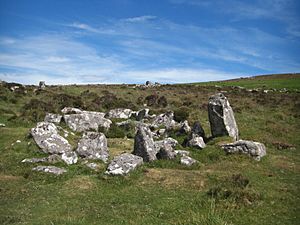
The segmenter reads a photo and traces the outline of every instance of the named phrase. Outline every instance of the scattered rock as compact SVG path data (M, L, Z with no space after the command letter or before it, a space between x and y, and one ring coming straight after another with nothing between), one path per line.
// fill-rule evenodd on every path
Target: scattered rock
M188 146L193 147L200 149L202 149L206 147L206 145L202 137L199 136L195 134L193 134L192 133L191 138L188 142Z
M186 156L182 156L180 160L180 163L187 166L191 166L196 163L198 162L198 161L190 157L185 155Z
M138 110L140 111L136 112L136 116L135 116L137 121L140 121L144 119L144 118L148 118L149 116L149 110L147 107L146 109Z
M66 115L64 115L64 119L66 123L73 131L80 132L91 130L91 129L97 131L99 127L104 127L102 128L108 129L110 126L112 122L111 120L104 118L104 113L97 112L83 111L81 113Z
M16 140L16 143L21 143L21 140Z
M214 95L209 98L208 110L209 120L211 128L211 132L214 137L219 136L227 136L227 135L234 138L234 140L238 140L238 128L235 119L233 111L227 99L222 93L217 93L219 94Z
M187 120L184 121L180 123L180 127L179 132L183 134L187 134L191 132L191 127L189 125Z
M47 162L48 160L48 158L46 157L42 158L27 158L22 160L21 162L24 163L32 163Z
M197 137L201 137L205 140L206 139L205 134L205 132L199 121L197 121L193 124L192 131L191 129L192 134L199 136Z
M71 151L70 152L66 152L61 155L61 159L67 164L69 165L74 164L76 164L78 160L77 154L75 152Z
M109 111L106 115L106 117L111 118L112 118L129 119L131 116L133 111L130 109L116 108L118 109L113 109Z
M166 160L174 159L176 156L176 154L173 149L171 145L165 142L165 143L162 144L164 145L161 145L157 154L156 155L157 159L168 159Z
M151 125L152 127L157 128L163 125L164 126L168 129L172 129L176 127L177 123L174 119L174 113L171 111L168 112L157 116L156 116L154 120Z
M94 163L86 163L86 166L91 169L96 171L96 169L97 171L99 167L98 164Z
M106 172L105 171L106 174L117 175L125 175L127 174L143 163L143 158L129 153L124 153L120 155L115 157L114 158L109 165Z
M296 148L296 146L288 143L280 142L273 142L272 144L279 150L284 150L288 149L291 150L295 150Z
M62 116L58 114L48 113L46 113L46 115L44 119L45 122L55 123L59 124L61 122Z
M5 127L6 125L4 123L0 123L0 127Z
M53 166L38 166L36 167L31 170L36 171L50 173L57 175L60 175L66 172L68 172L64 169Z
M133 154L138 156L142 157L144 161L149 162L147 161L152 161L157 159L156 156L157 151L156 150L153 139L151 130L145 125L144 124L140 124L137 128L137 132L135 136L134 145L134 149Z
M65 152L71 151L71 146L66 139L59 135L58 132L57 128L53 123L45 122L39 122L36 127L31 129L31 134L33 137L38 146L42 149L43 152L53 154L61 154Z
M109 153L107 145L107 140L104 134L103 133L95 132L87 132L85 133L84 133L78 144L76 151L81 157L84 157L90 159L99 159L105 162L107 162L109 155Z
M264 144L257 142L242 140L240 140L233 143L222 145L221 146L223 150L228 153L240 153L247 154L254 158L254 159L259 161L261 158L262 157L266 155L266 149L264 145Z
M166 138L160 141L156 141L155 144L156 149L158 149L158 150L166 144L172 146L170 147L175 148L178 143L178 141L172 138L168 137L169 138Z
M176 155L177 157L177 155L182 156L187 156L191 153L189 151L183 150L174 150L174 151Z

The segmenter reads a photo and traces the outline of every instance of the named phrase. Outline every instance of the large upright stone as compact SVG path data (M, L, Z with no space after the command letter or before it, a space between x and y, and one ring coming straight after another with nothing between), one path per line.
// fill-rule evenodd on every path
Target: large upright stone
M45 122L39 122L36 127L31 129L31 134L37 144L42 150L43 152L53 154L62 154L62 153L71 151L71 146L66 139L59 135L58 132L57 128L53 123Z
M76 151L81 157L84 157L90 159L99 159L105 162L107 162L109 155L109 153L107 145L107 140L104 134L103 133L93 132L87 132L85 133L84 133L78 144Z
M217 93L219 94L214 95L209 98L208 108L208 112L209 120L211 128L211 132L214 137L219 136L229 136L234 138L234 140L238 140L238 128L235 119L233 111L227 99L222 93Z
M151 130L145 125L144 124L140 124L137 128L137 131L134 142L134 149L133 154L138 156L142 157L144 161L149 162L147 161L152 161L157 159L156 156L157 152L154 143Z

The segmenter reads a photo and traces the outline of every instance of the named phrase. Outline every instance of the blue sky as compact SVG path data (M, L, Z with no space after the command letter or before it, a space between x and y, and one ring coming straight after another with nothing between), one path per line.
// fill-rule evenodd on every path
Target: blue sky
M0 79L28 84L35 84L44 79L49 84L98 83L143 83L148 80L166 83L190 82L216 80L263 74L294 72L300 72L300 0L251 0L247 1L229 0L95 0L78 1L74 0L0 0Z

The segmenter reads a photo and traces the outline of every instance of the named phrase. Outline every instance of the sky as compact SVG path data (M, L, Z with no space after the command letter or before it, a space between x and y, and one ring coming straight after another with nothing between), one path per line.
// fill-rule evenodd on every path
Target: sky
M300 1L294 0L150 0L0 0L0 80L29 84L36 84L42 80L47 84L126 83L143 83L147 80L164 83L179 83L221 80L263 74L286 73L300 72Z

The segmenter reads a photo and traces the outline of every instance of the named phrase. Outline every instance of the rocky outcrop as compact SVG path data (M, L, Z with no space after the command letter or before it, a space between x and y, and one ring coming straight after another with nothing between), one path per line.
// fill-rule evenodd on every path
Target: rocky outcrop
M106 115L107 118L112 118L129 119L131 116L133 111L130 109L116 108L118 109L113 109L109 111Z
M102 127L108 130L112 122L111 120L104 118L104 113L98 112L83 111L80 113L74 114L64 115L64 119L69 128L73 130L73 131L80 132L91 130L93 130L97 131L99 127Z
M152 161L157 159L156 156L157 151L156 150L153 139L151 130L145 125L143 124L139 124L137 127L137 132L135 136L134 145L134 149L133 154L138 156L142 157L144 161L149 162L147 161Z
M66 172L68 172L64 169L53 166L38 166L34 168L31 170L36 171L48 173L51 173L56 175L60 175Z
M240 140L233 143L227 144L221 146L224 151L228 153L240 153L247 154L254 158L254 159L259 161L261 158L262 157L266 155L266 147L262 143L250 141L242 140Z
M191 166L197 163L198 161L188 156L182 156L180 160L180 163L187 166Z
M105 171L106 174L115 175L125 175L132 171L137 167L143 163L143 158L129 153L124 153L120 155L115 157L114 158L109 165L106 172Z
M71 146L66 139L59 135L58 132L57 128L53 123L45 122L39 122L36 127L31 129L31 134L37 144L42 150L43 152L53 154L62 154L62 153L71 151Z
M44 119L45 122L55 123L59 124L61 122L62 116L58 114L48 113L46 113L46 115Z
M233 111L226 97L221 93L214 95L209 98L208 108L208 112L209 120L211 128L211 132L214 137L219 136L229 136L234 138L234 140L238 140L238 128L235 119Z
M85 158L92 159L99 159L105 162L107 162L109 155L109 153L107 145L107 140L104 134L103 133L93 132L87 132L85 133L84 133L78 144L76 151L80 156Z

